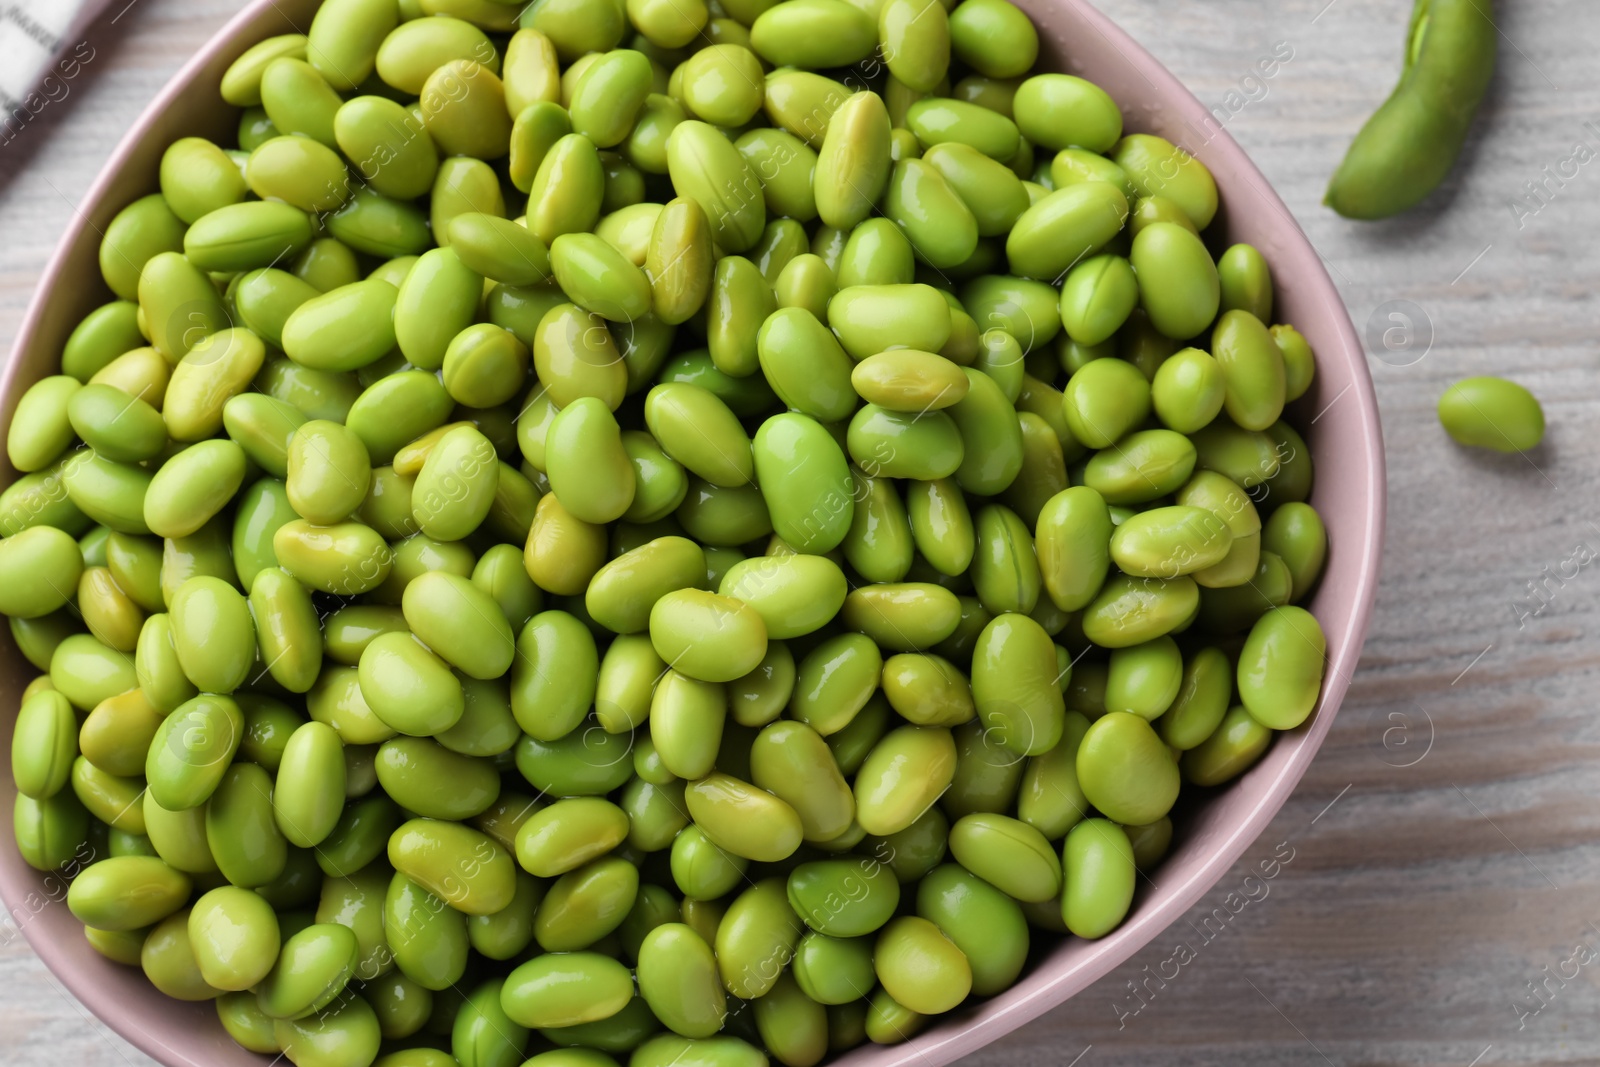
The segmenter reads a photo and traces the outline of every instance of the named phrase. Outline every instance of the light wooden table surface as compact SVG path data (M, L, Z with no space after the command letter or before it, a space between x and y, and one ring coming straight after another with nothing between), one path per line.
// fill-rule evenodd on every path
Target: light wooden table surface
M1323 255L1369 348L1388 444L1391 498L1384 582L1361 670L1317 762L1271 828L1189 917L1196 926L1281 842L1294 858L1209 942L1180 923L1087 993L972 1058L973 1067L1220 1065L1433 1065L1594 1063L1600 1056L1600 807L1596 804L1600 681L1600 503L1600 438L1587 423L1599 416L1600 164L1581 165L1600 151L1600 88L1593 60L1600 10L1582 0L1528 0L1500 3L1501 59L1489 100L1457 177L1425 209L1388 224L1349 224L1319 206L1322 187L1348 140L1396 77L1406 0L1099 0L1216 111L1282 194ZM91 38L95 54L69 92L0 151L0 346L13 337L46 255L116 139L174 69L239 6L238 0L136 0L114 26L101 24ZM0 936L0 1064L129 1067L151 1063L86 1014L15 935ZM1551 426L1544 446L1529 458L1472 455L1449 445L1432 412L1449 381L1480 372L1509 374L1541 396ZM1181 938L1197 951L1181 968L1170 962ZM1259 59L1285 57L1269 80L1256 75Z

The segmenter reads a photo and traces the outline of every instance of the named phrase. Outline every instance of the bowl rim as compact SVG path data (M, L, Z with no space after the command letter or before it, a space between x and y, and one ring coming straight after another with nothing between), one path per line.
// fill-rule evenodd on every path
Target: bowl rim
M1285 219L1294 275L1309 299L1327 308L1339 358L1348 363L1360 431L1360 451L1340 458L1353 464L1360 458L1365 516L1359 545L1340 543L1339 551L1356 555L1352 613L1343 629L1327 636L1332 650L1315 714L1299 729L1295 751L1259 789L1245 817L1230 826L1199 865L1182 882L1163 885L1159 901L1143 901L1116 931L1089 945L1073 964L1023 989L1013 988L971 1009L964 1009L901 1044L858 1048L826 1061L851 1067L937 1067L976 1050L1045 1013L1110 972L1169 927L1218 882L1265 829L1296 787L1327 733L1354 673L1374 608L1380 570L1386 511L1386 476L1376 394L1361 342L1335 285L1303 229L1243 149L1181 81L1124 30L1086 0L1016 0L1031 16L1044 6L1068 8L1143 77L1186 129L1215 129L1193 153L1215 171L1219 163L1254 187L1249 191ZM276 0L251 0L179 68L128 128L81 199L38 280L0 378L0 398L14 402L24 370L16 355L35 346L51 294L63 283L72 251L92 224L88 208L111 197L144 138L172 104L195 86L221 53L237 49L251 28L275 9L288 20ZM67 950L32 921L17 924L44 964L94 1015L143 1052L173 1067L200 1067L198 1037L193 1050L169 1046L110 981L74 963ZM0 865L0 895L15 911L46 875L26 868L27 876ZM10 844L12 830L0 827L0 838ZM1329 353L1319 345L1319 362Z

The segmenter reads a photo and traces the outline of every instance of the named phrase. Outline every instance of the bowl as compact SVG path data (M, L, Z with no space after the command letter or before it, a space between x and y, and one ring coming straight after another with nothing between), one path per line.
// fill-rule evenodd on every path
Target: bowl
M1143 883L1126 922L1098 942L1068 939L1042 952L1013 989L951 1015L902 1045L856 1049L836 1061L849 1067L939 1067L973 1051L1065 1001L1126 960L1184 913L1226 873L1287 800L1324 739L1356 666L1377 589L1385 506L1385 476L1377 404L1361 345L1337 292L1305 234L1241 149L1175 77L1086 0L1015 0L1040 28L1042 68L1072 72L1102 85L1123 107L1129 131L1161 134L1196 155L1215 175L1222 207L1210 233L1259 247L1273 269L1279 320L1296 324L1319 357L1316 384L1294 407L1318 470L1312 500L1329 528L1330 550L1323 582L1309 604L1329 642L1326 679L1317 709L1305 724L1277 739L1264 758L1240 779L1189 806L1171 854ZM307 27L317 0L254 0L179 71L133 125L88 193L42 276L0 380L0 424L7 424L24 389L53 370L66 338L80 317L109 298L96 267L99 236L120 207L157 187L157 167L165 145L184 135L233 138L238 114L217 95L220 78L232 60L258 39ZM138 969L113 965L90 948L64 902L66 881L28 868L16 850L11 831L15 792L8 759L0 762L0 890L16 923L48 967L91 1011L134 1045L170 1067L259 1067L269 1060L242 1050L225 1035L210 1004L180 1003L157 993ZM0 736L9 737L21 691L33 672L6 636L0 653ZM17 475L7 467L0 475L6 485Z

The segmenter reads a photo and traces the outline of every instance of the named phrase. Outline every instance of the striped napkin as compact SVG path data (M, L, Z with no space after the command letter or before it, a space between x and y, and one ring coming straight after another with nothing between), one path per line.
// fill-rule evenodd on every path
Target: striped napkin
M96 49L83 37L89 23L115 3L118 13L131 6L127 0L0 0L0 115L0 142L9 141L40 113L71 94L74 80L96 59Z

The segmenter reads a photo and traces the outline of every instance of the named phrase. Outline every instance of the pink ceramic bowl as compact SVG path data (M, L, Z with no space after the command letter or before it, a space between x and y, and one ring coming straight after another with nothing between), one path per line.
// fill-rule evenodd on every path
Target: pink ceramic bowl
M1264 759L1241 779L1188 810L1171 854L1142 888L1126 923L1099 942L1070 939L1055 946L1008 992L943 1020L906 1044L858 1049L840 1060L851 1067L940 1067L1041 1015L1109 972L1176 920L1223 876L1266 826L1293 790L1325 736L1356 666L1376 592L1385 506L1385 478L1378 410L1361 346L1336 290L1298 224L1240 148L1170 73L1085 0L1016 0L1041 28L1043 68L1070 71L1100 84L1123 106L1129 130L1161 134L1196 154L1214 173L1221 195L1220 226L1229 241L1251 242L1265 254L1275 278L1279 319L1297 325L1319 357L1316 384L1296 409L1317 466L1313 502L1327 522L1331 545L1325 577L1310 606L1329 639L1327 679L1319 706L1307 724L1278 739ZM317 0L255 0L178 73L129 131L91 190L42 277L0 384L0 425L7 424L23 389L56 369L63 342L82 315L109 298L97 270L98 237L120 207L157 187L157 164L166 145L183 135L203 135L224 142L233 137L237 112L222 105L217 89L224 70L247 46L265 37L307 28ZM116 966L92 951L64 903L65 883L25 866L10 838L14 794L8 760L0 760L0 889L15 921L49 967L84 1004L132 1043L170 1067L260 1067L267 1060L239 1049L224 1033L210 1004L178 1003L159 994L137 969ZM0 653L0 736L9 738L20 692L34 673L6 638Z

